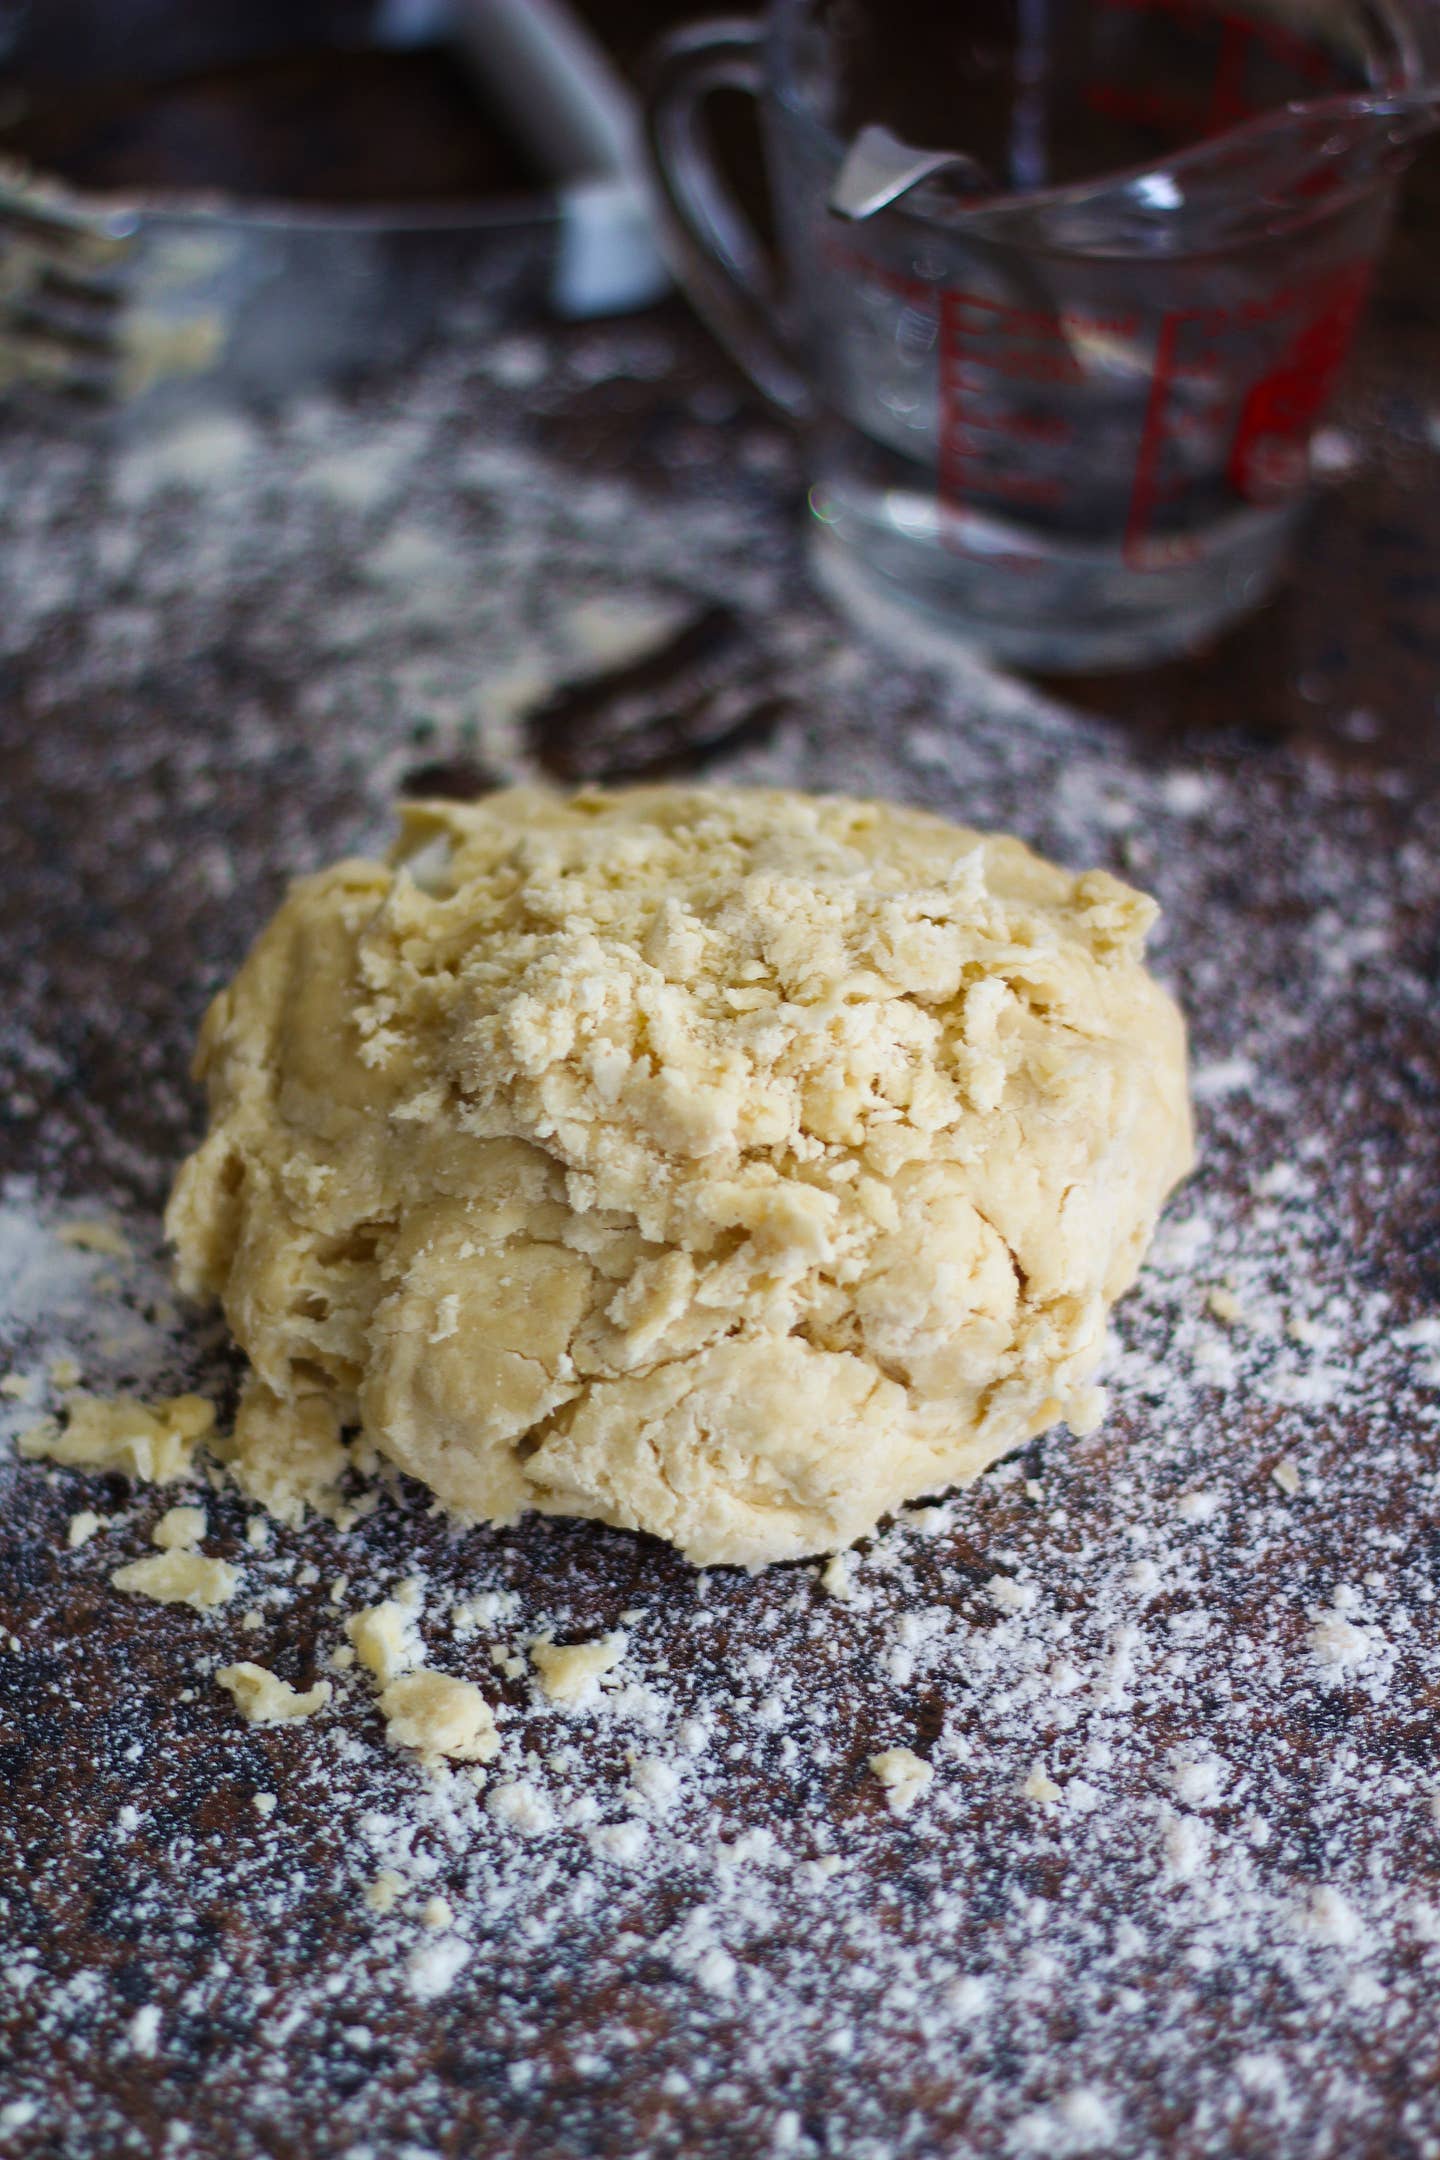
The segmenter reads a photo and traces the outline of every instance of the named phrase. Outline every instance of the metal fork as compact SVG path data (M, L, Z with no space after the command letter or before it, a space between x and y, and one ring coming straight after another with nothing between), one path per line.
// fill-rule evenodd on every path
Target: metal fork
M0 157L0 390L28 383L84 401L102 401L113 393L125 365L123 311L127 291L122 268L134 247L139 222L132 212L87 210L75 205L62 189L18 160Z

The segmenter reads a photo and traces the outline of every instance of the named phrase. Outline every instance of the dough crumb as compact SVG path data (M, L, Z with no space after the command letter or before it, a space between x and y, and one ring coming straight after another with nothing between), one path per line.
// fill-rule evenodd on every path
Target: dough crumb
M56 1234L61 1244L113 1259L126 1260L131 1257L131 1249L128 1242L120 1232L111 1225L99 1219L71 1221L60 1226Z
M1107 1390L1099 1386L1085 1385L1075 1390L1070 1397L1064 1413L1065 1422L1075 1438L1088 1438L1100 1428L1108 1411L1109 1401Z
M1021 1786L1022 1796L1036 1802L1047 1805L1060 1801L1063 1796L1062 1788L1052 1780L1042 1766L1036 1763Z
M52 1420L19 1438L21 1455L47 1458L64 1466L124 1473L144 1482L171 1483L190 1474L195 1446L214 1431L214 1406L199 1395L184 1395L147 1405L131 1397L103 1398L81 1395L69 1401L65 1428L58 1431Z
M892 1813L898 1816L906 1814L918 1797L934 1779L934 1767L908 1748L901 1747L888 1750L869 1758L868 1767L884 1787L887 1804Z
M63 1355L51 1361L47 1369L48 1377L53 1387L64 1390L76 1387L82 1378L82 1369L78 1361L71 1355Z
M439 1894L427 1899L420 1912L421 1925L430 1930L440 1930L452 1927L454 1920L454 1911L448 1900Z
M407 1888L405 1878L394 1869L382 1868L365 1890L364 1902L371 1911L381 1915L389 1914Z
M31 1376L11 1372L0 1378L0 1396L23 1402L29 1402L33 1400L37 1391L35 1379Z
M424 1663L425 1652L415 1624L415 1607L390 1598L376 1606L364 1609L345 1620L345 1631L361 1663L384 1686Z
M843 1554L836 1554L829 1559L820 1576L820 1584L830 1597L842 1602L850 1602L853 1597L853 1586L848 1557Z
M424 1758L445 1757L461 1761L490 1761L498 1752L501 1744L491 1708L478 1687L464 1680L423 1669L400 1675L386 1686L379 1698L380 1708L387 1721L386 1736L392 1746L416 1750Z
M203 1507L178 1505L169 1509L156 1523L151 1532L151 1543L163 1550L177 1550L197 1546L207 1534L207 1517Z
M108 1519L91 1510L81 1510L71 1515L67 1526L66 1541L69 1549L75 1549L84 1544L101 1529L107 1525Z
M234 1596L240 1584L240 1572L230 1564L186 1550L162 1551L116 1569L109 1578L113 1586L130 1594L141 1595L162 1603L185 1603L202 1612L224 1604Z
M301 1692L263 1666L247 1661L220 1668L215 1675L218 1684L230 1693L246 1722L253 1725L265 1725L298 1721L312 1717L329 1703L332 1694L331 1683L320 1680L309 1691Z
M1280 1459L1272 1468L1271 1477L1278 1488L1288 1496L1294 1496L1301 1490L1302 1482L1301 1471L1292 1457L1287 1456Z
M530 1645L530 1657L536 1669L540 1689L550 1701L566 1706L576 1706L588 1698L599 1678L616 1667L624 1658L628 1644L628 1634L623 1630L616 1630L600 1638L571 1645L561 1645L540 1639Z

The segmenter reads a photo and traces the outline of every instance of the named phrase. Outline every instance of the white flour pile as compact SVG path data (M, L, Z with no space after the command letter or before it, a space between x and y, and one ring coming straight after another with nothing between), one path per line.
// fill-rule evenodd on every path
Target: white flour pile
M936 682L850 642L798 579L775 436L749 425L717 455L710 381L664 437L672 482L562 465L573 417L664 373L668 333L645 324L481 347L482 321L390 408L314 404L285 422L213 424L91 475L80 452L14 440L0 447L7 650L30 656L31 785L64 791L97 912L57 877L40 929L96 952L83 1016L55 1009L43 946L26 947L4 1036L15 1176L0 1211L0 1345L27 1398L0 1396L11 1439L75 1385L151 1396L229 1384L212 1337L168 1299L154 1211L197 1112L175 1077L200 1008L293 868L375 842L406 763L470 751L513 770L516 716L540 688L717 593L758 614L793 677L801 716L719 774L903 798L1139 879L1166 911L1157 960L1194 1024L1201 1159L1115 1329L1109 1420L1090 1441L1039 1441L960 1498L914 1511L841 1565L696 1574L654 1546L574 1523L454 1536L411 1486L350 1529L259 1530L230 1491L137 1488L7 1459L0 1693L17 1780L0 1812L0 2146L8 2153L540 2153L893 2154L1440 2154L1428 2076L1440 1963L1440 1657L1433 1562L1440 1530L1440 1334L1432 1246L1436 817L1384 777L1231 748L1167 765L1012 685ZM402 1589L431 1669L478 1683L499 1724L493 1761L428 1767L387 1743L371 1674L344 1659L346 1618ZM205 1613L126 1598L108 1582L177 1502L206 1508L205 1549L241 1571L236 1596ZM245 1660L332 1695L310 1718L250 1727L214 1675ZM568 1704L543 1691L532 1645L624 1637L620 1657ZM62 1242L75 1223L119 1229L134 1257ZM881 1779L869 1758L905 1748L932 1770ZM103 757L81 738L104 685ZM43 1738L49 1829L35 1837ZM77 1512L105 1518L70 1547Z

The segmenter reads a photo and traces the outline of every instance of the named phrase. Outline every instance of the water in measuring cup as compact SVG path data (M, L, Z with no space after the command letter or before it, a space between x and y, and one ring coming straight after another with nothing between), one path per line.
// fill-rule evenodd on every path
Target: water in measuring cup
M1301 499L1311 431L1332 387L1364 294L1364 235L1337 248L1325 233L1288 248L1272 242L1178 271L1173 263L1015 252L938 234L929 254L880 252L863 225L833 230L811 292L829 413L817 426L812 497L822 569L843 583L852 570L1005 660L1061 668L1128 664L1193 645L1262 596L1279 573ZM1063 184L1157 162L1255 112L1363 82L1359 59L1298 38L1271 17L1232 16L1198 0L975 0L953 14L917 0L886 12L882 29L855 10L846 61L827 88L831 119L842 138L877 119L911 142L955 144L1016 191Z

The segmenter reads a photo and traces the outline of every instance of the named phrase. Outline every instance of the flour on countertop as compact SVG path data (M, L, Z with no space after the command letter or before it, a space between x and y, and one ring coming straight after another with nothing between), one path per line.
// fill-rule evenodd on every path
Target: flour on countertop
M0 1391L6 1508L29 1542L0 1602L0 1683L27 1720L83 1750L84 1815L104 1877L114 1967L80 1971L29 1916L68 1895L74 1852L20 1853L0 1812L0 2020L13 2044L0 2124L22 2154L50 2135L39 2101L57 2058L71 2083L75 2155L149 2150L109 2083L131 2062L201 2149L243 2075L233 2152L440 2150L462 2101L476 2151L607 2149L675 2160L720 2106L738 2153L920 2160L937 2137L916 2093L942 2093L979 2151L1148 2155L1158 2110L1215 2160L1245 2144L1278 2160L1440 2150L1414 2068L1432 2055L1440 1958L1440 1636L1432 1555L1440 1525L1440 1288L1426 1250L1378 1268L1376 1226L1438 1181L1416 1041L1432 1062L1436 820L1375 783L1283 751L1145 754L1054 700L972 669L950 684L859 644L807 592L780 502L787 453L763 422L720 442L698 418L665 437L665 477L565 463L569 411L650 370L667 333L627 324L487 348L484 310L388 404L320 400L104 468L78 443L5 440L0 651L29 672L30 781L89 799L95 948L81 1027L59 1021L45 969L26 956L0 1025L1 1097L29 1176L0 1193L0 1366L30 1397ZM693 1576L654 1547L574 1524L458 1536L398 1480L365 1520L247 1533L247 1506L203 1475L163 1488L11 1457L10 1445L78 1384L96 1398L206 1396L225 1418L234 1373L212 1322L176 1307L154 1233L166 1176L199 1123L182 1071L195 1021L293 871L382 840L395 787L412 765L456 757L525 778L524 711L554 686L718 598L768 641L795 695L791 720L714 776L907 799L1145 883L1166 912L1155 960L1192 1016L1202 1168L1171 1208L1138 1289L1114 1314L1107 1420L1090 1439L1037 1441L957 1499L910 1511L842 1563ZM389 1744L378 1676L355 1658L346 1616L402 1600L427 1670L471 1684L494 1714L491 1761ZM109 1575L150 1559L202 1558L243 1575L243 1594L205 1612L122 1598ZM578 1703L549 1703L536 1686L532 1645L590 1643L625 1629L625 1659ZM250 1727L216 1678L249 1663L303 1694L324 1674L325 1715ZM907 1748L933 1775L902 1817L867 1762ZM155 1553L151 1530L176 1502L206 1509L205 1553ZM49 1617L126 1607L136 1632L98 1674L93 1633ZM80 1104L112 1045L125 1044L123 1114ZM76 758L67 714L105 706L105 757ZM426 590L417 535L445 553L444 606ZM130 1258L61 1233L100 1222ZM214 1822L185 1799L203 1767ZM159 886L165 929L136 929ZM69 1523L108 1518L72 1549Z

